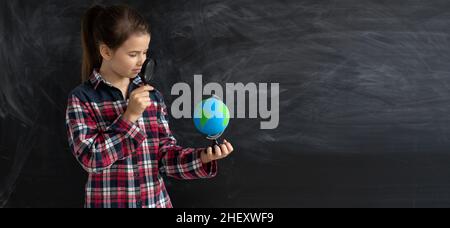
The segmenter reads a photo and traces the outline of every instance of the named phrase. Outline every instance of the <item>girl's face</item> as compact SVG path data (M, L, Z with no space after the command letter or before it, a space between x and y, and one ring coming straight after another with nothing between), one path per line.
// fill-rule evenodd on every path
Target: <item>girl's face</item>
M108 61L112 71L113 71L117 74L126 78L134 78L140 71L146 59L146 55L149 48L150 39L151 39L149 34L142 35L137 34L129 36L129 39L125 41L123 45L113 52L112 58Z

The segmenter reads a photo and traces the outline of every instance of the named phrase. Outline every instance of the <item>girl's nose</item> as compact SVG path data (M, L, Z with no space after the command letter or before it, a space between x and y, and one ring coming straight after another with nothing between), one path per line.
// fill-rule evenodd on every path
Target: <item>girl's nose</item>
M144 55L140 57L138 62L138 66L142 66L144 63L146 59L146 55Z

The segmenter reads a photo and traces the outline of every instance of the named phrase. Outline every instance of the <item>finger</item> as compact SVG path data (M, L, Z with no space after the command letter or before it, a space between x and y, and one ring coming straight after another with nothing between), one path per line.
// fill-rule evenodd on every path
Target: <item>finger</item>
M146 91L150 91L154 90L154 87L149 85L145 85L143 86L142 86L134 90L133 92L138 93L144 92Z
M219 147L221 148L222 156L225 157L229 154L229 152L226 145L223 144Z
M230 153L234 151L234 149L231 143L230 143L226 140L224 140L224 144L225 144L229 152Z
M207 150L207 156L208 160L212 161L213 160L214 160L213 150L212 147L208 147Z
M142 86L138 88L134 90L133 89L133 93L137 94L140 93L144 92L145 91L150 89L150 87L148 86Z
M136 94L136 97L150 97L150 92L146 91L139 93Z
M136 99L146 97L150 97L150 92L146 91L141 92L137 92L133 91L130 97L133 99Z
M139 100L150 100L151 99L150 96L147 96L143 95L145 96L139 95L141 96L137 96L136 99Z
M146 106L146 108L150 106L151 106L151 102L145 102L143 104L145 108Z
M143 107L149 107L151 104L152 103L148 100L144 98L145 99L141 99L139 100L139 104Z
M135 94L135 98L133 99L146 98L150 98L150 93L148 92L145 92L141 93Z
M219 146L215 145L214 147L215 151L215 157L221 157L222 155L222 154L221 150Z
M154 87L150 85L146 85L142 87L144 87L144 90L150 90L148 91L154 90Z
M137 100L138 102L148 104L146 103L150 104L151 100L150 98L144 97L140 97L142 98L137 98Z

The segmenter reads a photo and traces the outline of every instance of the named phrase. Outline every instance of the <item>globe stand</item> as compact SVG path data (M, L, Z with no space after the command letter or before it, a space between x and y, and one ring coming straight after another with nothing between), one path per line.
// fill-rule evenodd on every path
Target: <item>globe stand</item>
M218 146L222 145L220 144L222 143L219 143L218 139L222 136L223 132L222 132L218 134L213 136L208 136L207 139L211 141L212 141L212 148L215 148L213 147L217 145Z

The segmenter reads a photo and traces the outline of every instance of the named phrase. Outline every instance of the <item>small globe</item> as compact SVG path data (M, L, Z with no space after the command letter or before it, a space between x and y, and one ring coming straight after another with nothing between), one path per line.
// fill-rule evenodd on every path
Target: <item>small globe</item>
M222 134L228 126L230 118L229 108L219 99L214 96L204 100L196 105L194 111L194 124L197 129L203 134L207 135L209 137L216 136Z

